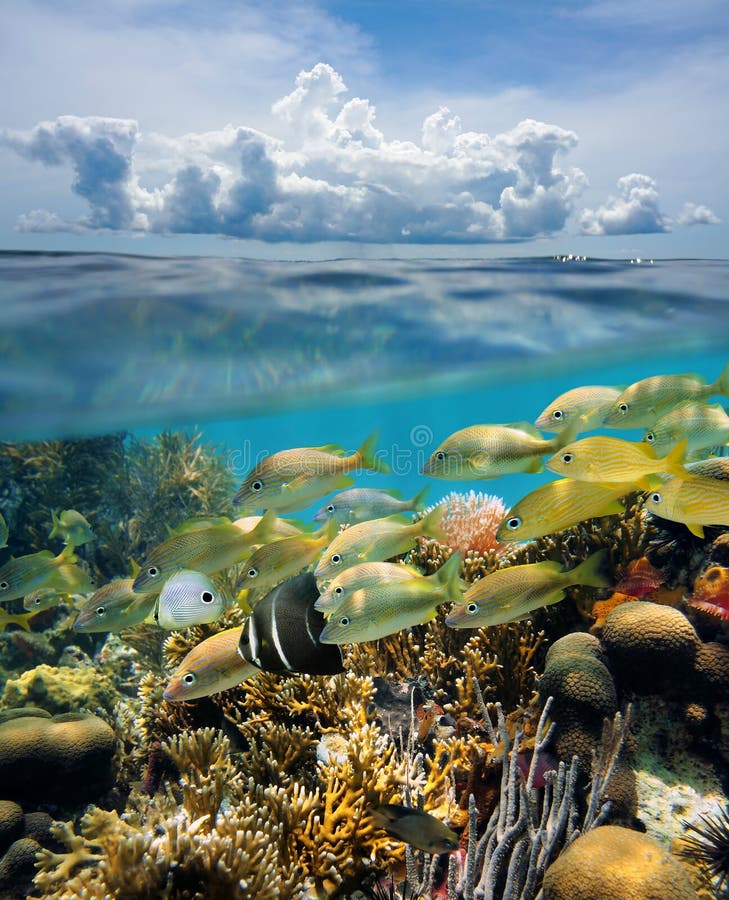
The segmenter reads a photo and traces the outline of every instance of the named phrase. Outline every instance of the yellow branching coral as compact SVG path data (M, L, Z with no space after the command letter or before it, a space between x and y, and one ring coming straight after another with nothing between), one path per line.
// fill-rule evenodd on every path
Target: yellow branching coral
M321 769L323 807L317 814L309 818L300 838L304 853L305 866L317 884L329 893L345 882L362 877L363 870L386 867L386 862L402 858L402 848L374 825L367 810L370 806L386 802L397 802L400 796L394 793L396 783L405 784L408 779L408 761L395 762L396 748L391 739L374 724L366 724L349 734L346 760L331 756Z
M253 777L257 783L280 785L291 785L293 778L306 779L315 758L317 741L310 729L276 723L268 723L259 727L254 734L250 728L240 727L248 740L248 748L243 758L243 763L246 773Z
M163 749L172 759L180 772L180 782L182 789L183 805L194 818L208 814L214 823L223 798L234 794L241 777L230 758L230 742L226 736L212 728L204 728L196 731L176 735L162 745Z

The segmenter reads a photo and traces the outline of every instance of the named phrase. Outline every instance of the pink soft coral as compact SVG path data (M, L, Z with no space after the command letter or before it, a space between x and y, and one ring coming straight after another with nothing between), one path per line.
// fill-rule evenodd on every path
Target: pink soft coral
M471 490L468 494L452 492L442 499L438 505L445 505L448 511L441 521L440 526L447 536L447 544L452 550L473 551L481 555L491 552L501 554L509 550L509 545L498 541L495 536L498 527L507 512L503 500L498 497Z

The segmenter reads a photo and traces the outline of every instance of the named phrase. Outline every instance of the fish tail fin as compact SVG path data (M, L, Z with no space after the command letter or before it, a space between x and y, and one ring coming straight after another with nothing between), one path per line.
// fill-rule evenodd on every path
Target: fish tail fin
M268 508L259 521L252 530L245 535L245 541L246 545L264 544L268 543L275 539L275 524L277 517L276 510Z
M413 529L417 535L432 538L444 544L448 542L448 538L441 527L441 523L447 512L447 504L441 503L416 522Z
M425 505L425 498L429 489L429 485L426 485L409 500L408 503L409 507L416 511L422 510Z
M712 387L715 389L714 393L729 397L729 362L728 360L718 378Z
M681 478L685 478L687 473L683 463L686 457L687 443L687 439L684 439L678 444L667 454L662 463L662 470Z
M55 559L59 566L63 566L67 564L75 563L78 561L75 552L75 546L71 543L67 543L61 552L57 555Z
M460 551L455 551L448 559L432 576L439 584L445 588L446 600L450 602L461 602L462 598L462 590L460 574L460 569L462 560Z
M379 434L375 431L365 440L355 454L357 467L385 474L390 474L391 470L384 458L376 449L376 445Z
M573 441L579 434L582 428L583 423L579 417L570 423L560 432L553 437L549 442L552 447L545 452L557 452L565 446Z
M20 614L11 620L21 628L27 632L31 632L31 629L29 621L33 616L37 615L37 612L28 612L30 613Z
M605 548L592 554L570 572L571 583L598 588L607 588L612 586L613 580L605 569L608 561L608 550Z
M53 538L60 535L60 527L61 523L59 518L55 511L51 511L52 524L52 528L49 534L49 539Z

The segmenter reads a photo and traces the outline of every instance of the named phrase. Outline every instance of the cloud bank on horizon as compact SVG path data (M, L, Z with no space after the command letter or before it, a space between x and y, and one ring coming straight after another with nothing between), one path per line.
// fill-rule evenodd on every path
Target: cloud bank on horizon
M578 143L575 132L528 118L496 136L463 130L460 118L444 106L424 120L420 142L386 139L375 123L375 108L367 98L343 99L348 90L340 74L323 62L298 75L293 91L273 105L284 136L275 137L248 127L227 125L219 130L173 138L154 133L144 134L134 119L62 116L26 131L1 131L0 141L28 160L48 166L68 166L73 170L72 192L89 204L88 214L72 221L42 208L21 216L16 227L29 232L107 232L214 235L275 242L357 241L379 243L478 243L522 240L561 233L573 215L582 234L607 235L667 232L675 225L719 224L719 219L706 205L688 201L672 220L660 210L657 184L648 174L630 173L618 179L618 193L596 209L578 209L578 201L589 181L581 169L557 164Z

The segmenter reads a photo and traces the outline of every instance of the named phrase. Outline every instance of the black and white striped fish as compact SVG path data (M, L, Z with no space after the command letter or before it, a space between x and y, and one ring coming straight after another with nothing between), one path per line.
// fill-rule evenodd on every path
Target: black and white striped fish
M245 660L268 672L282 672L286 671L309 674L331 675L344 671L341 652L338 646L321 644L319 636L325 624L324 616L313 607L319 595L314 574L307 572L284 581L267 594L255 607L242 632L238 651Z

